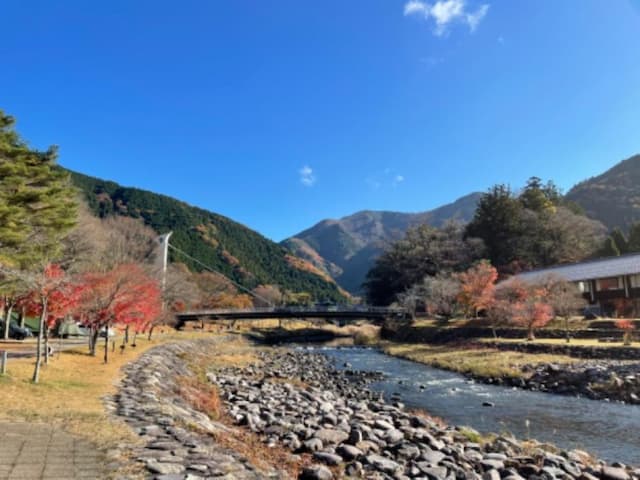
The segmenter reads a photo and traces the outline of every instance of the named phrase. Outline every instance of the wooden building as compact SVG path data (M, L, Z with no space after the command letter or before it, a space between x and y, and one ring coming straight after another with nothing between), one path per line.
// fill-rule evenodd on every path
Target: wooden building
M623 256L592 260L573 264L561 265L519 274L519 278L530 283L540 281L549 276L554 276L577 284L583 295L590 305L600 310L602 314L608 315L621 314L638 316L640 312L640 254L629 254ZM626 312L621 312L622 308Z

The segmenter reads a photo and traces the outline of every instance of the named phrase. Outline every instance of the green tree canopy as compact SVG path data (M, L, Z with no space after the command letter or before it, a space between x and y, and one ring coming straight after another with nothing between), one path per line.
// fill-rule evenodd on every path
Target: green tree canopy
M43 264L56 259L61 253L62 246L61 240L76 222L76 194L69 182L68 176L56 167L57 148L51 147L43 152L32 149L23 141L14 129L14 119L0 111L0 201L0 261L18 270L42 270Z
M389 305L395 300L397 295L405 291L415 284L421 283L426 276L433 276L441 272L460 271L465 269L481 257L483 250L482 242L473 238L463 238L463 229L459 224L451 223L440 229L426 225L422 225L409 229L404 238L392 244L377 260L373 268L369 271L364 285L369 303L377 305Z

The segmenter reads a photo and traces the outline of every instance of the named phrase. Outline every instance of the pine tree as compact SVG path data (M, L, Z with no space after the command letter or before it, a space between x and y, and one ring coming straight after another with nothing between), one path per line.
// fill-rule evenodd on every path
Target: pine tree
M628 236L627 243L628 253L635 253L640 252L640 222L631 225Z
M617 227L612 230L611 234L611 238L612 238L616 246L619 251L619 254L625 254L629 252L628 243L627 238L626 240L624 233Z
M0 110L0 206L0 272L4 279L13 279L25 285L28 290L39 289L45 271L62 253L62 240L75 224L77 213L76 192L71 185L67 174L56 166L57 150L54 146L43 152L32 149L22 140L14 128L15 120ZM38 339L36 365L33 381L37 382L41 358L41 347L45 325L41 317ZM5 322L10 322L10 318L4 318Z
M605 257L620 256L620 251L616 244L615 240L610 236L605 239L604 244L597 254L598 257Z

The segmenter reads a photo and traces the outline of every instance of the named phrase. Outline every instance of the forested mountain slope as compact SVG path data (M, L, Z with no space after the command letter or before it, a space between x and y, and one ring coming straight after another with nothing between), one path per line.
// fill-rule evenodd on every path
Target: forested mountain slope
M362 211L338 220L324 220L312 227L284 241L283 244L303 258L329 274L344 288L353 293L358 293L365 277L377 257L388 243L397 240L403 236L409 227L421 224L427 224L439 227L451 219L465 224L472 218L481 193L472 193L451 203L427 212L409 213L382 211Z
M296 257L286 248L267 239L258 233L230 219L167 196L135 188L123 187L116 183L70 171L73 183L83 192L92 211L97 215L103 217L114 214L141 218L158 233L174 232L170 243L249 289L262 284L273 284L294 292L308 292L317 300L343 300L344 296L333 281L312 265ZM203 267L181 255L179 260L198 272ZM176 252L170 251L172 258L176 258Z
M584 181L573 187L566 195L566 199L574 202L581 206L589 217L599 220L610 229L618 227L626 231L632 223L640 221L640 155L636 155L619 163L602 174Z

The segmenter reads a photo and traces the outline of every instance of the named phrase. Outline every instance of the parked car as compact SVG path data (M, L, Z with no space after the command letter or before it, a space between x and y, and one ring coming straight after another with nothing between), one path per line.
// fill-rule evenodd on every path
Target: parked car
M34 335L29 328L25 327L20 327L17 323L12 321L9 325L9 337L18 340L22 340L28 337L32 337ZM0 331L4 331L5 325L4 327L4 322L0 322Z

